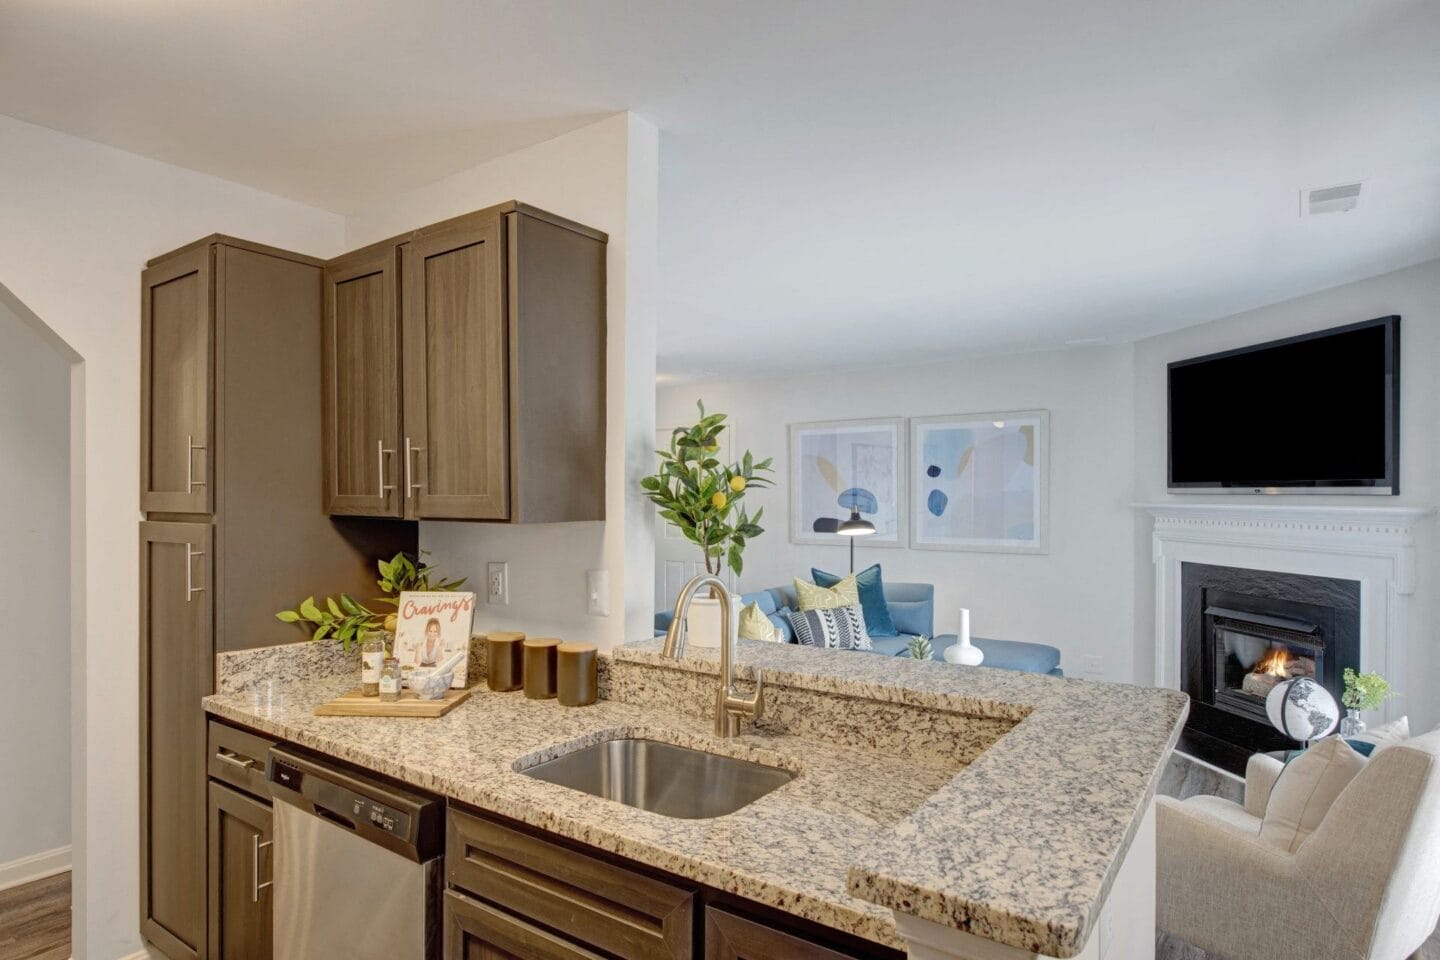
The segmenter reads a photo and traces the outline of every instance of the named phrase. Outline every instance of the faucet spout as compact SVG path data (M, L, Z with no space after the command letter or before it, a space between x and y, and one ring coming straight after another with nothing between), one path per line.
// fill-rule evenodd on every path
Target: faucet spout
M741 696L734 685L733 665L736 636L734 629L732 595L724 582L714 575L702 574L691 579L680 591L662 648L662 656L677 659L683 656L688 637L686 620L692 600L701 589L708 587L721 603L721 633L719 683L715 711L715 735L728 738L738 735L742 718L760 719L763 714L763 678L759 669L755 671L756 691L749 697Z

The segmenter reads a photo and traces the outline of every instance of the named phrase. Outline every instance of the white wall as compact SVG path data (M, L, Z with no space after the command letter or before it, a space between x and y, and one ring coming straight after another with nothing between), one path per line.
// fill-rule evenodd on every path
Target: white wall
M775 487L746 496L752 511L763 504L765 534L747 547L741 589L754 590L808 576L812 565L843 572L849 560L842 538L832 547L789 543L787 424L804 421L896 416L912 417L1041 408L1050 410L1049 553L1041 556L881 548L857 541L856 568L879 562L886 580L935 583L937 633L957 630L959 607L970 607L974 634L1059 646L1067 675L1080 676L1087 656L1100 656L1099 677L1128 681L1133 678L1134 513L1129 507L1132 470L1131 348L1122 346L983 358L972 361L885 368L837 369L806 376L667 386L660 388L657 421L666 428L693 421L696 398L704 399L708 412L727 412L734 428L732 456L749 449L759 459L776 458Z
M322 256L340 253L344 239L342 218L247 188L0 116L0 280L83 359L83 456L75 466L85 469L83 528L76 540L88 573L74 599L85 626L85 650L73 662L76 745L82 760L71 786L84 817L72 822L72 841L77 847L75 955L100 960L128 955L138 949L138 725L137 570L140 274L146 259L215 231Z
M419 542L445 572L468 575L483 599L484 564L500 560L509 563L509 605L478 607L476 629L514 628L608 647L649 633L653 552L652 513L638 494L638 480L648 466L654 424L657 135L654 126L632 114L621 114L372 205L346 220L346 248L355 248L410 229L508 200L520 200L602 230L609 235L607 275L608 353L606 499L606 522L514 526L457 522L422 522ZM587 616L586 570L606 569L610 579L610 617Z
M1174 496L1166 494L1166 364L1171 361L1392 314L1401 314L1401 494L1396 497L1304 497L1305 504L1390 505L1434 508L1440 498L1440 433L1440 260L1412 267L1138 342L1135 346L1135 495L1138 502L1208 502L1219 498L1196 495ZM1440 655L1437 651L1437 573L1433 519L1422 522L1417 539L1417 590L1412 599L1408 643L1409 676L1388 678L1405 694L1404 706L1416 728L1426 731L1440 722ZM1137 653L1140 677L1153 677L1154 572L1150 557L1149 523L1138 525L1135 544ZM1226 496L1225 503L1275 502L1273 498Z
M11 785L0 821L0 865L70 846L70 464L70 364L40 334L0 303L0 537L11 571L0 579L0 607L8 612L0 654L12 668L12 680L0 702L0 767Z

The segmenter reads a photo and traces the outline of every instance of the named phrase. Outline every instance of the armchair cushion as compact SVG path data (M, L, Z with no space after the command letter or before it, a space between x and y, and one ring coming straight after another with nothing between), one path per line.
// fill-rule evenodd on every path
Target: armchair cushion
M1251 756L1247 763L1244 797L1244 810L1258 820L1263 818L1273 787L1286 766L1283 761L1268 754L1258 753Z
M1262 841L1276 844L1292 854L1319 826L1337 798L1365 766L1367 760L1339 737L1331 737L1323 740L1286 765L1270 793L1260 832Z

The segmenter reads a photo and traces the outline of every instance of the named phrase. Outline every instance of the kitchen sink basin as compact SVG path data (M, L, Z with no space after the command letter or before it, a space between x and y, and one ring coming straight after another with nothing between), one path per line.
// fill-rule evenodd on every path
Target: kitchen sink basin
M591 745L521 771L526 775L659 814L682 819L714 818L735 812L795 778L796 774L790 770L647 739L614 739Z

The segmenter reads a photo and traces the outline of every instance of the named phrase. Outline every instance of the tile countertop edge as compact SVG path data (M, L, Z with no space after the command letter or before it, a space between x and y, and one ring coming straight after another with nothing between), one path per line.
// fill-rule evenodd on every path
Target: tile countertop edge
M1019 906L996 901L982 902L941 890L876 864L890 862L894 854L887 848L871 854L871 863L852 866L848 876L848 890L855 897L1007 945L1063 960L1081 954L1145 815L1156 794L1164 769L1165 759L1176 744L1189 711L1188 697L1181 705L1163 749L1159 750L1157 760L1142 796L1131 811L1126 828L1108 856L1108 865L1095 893L1084 910L1072 910L1040 916Z

